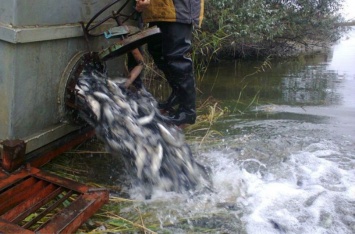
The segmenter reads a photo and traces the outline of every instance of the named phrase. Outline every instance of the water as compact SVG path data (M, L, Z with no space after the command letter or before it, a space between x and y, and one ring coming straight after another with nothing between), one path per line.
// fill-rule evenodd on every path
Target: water
M211 137L203 147L191 140L196 159L212 167L214 191L204 191L188 195L155 191L151 200L142 202L146 205L146 211L153 212L160 223L160 232L185 233L355 233L355 227L355 37L355 30L328 52L291 61L271 61L271 69L251 75L260 64L251 62L239 63L227 63L222 66L212 67L200 85L202 99L212 95L223 107L227 107L230 112L228 116L219 120L213 127L223 135ZM132 190L130 195L134 198L136 191Z
M219 123L218 128L225 134L223 141L217 149L203 154L215 168L215 183L218 187L220 203L226 200L241 207L241 228L247 233L355 233L355 227L355 106L355 31L353 31L327 54L320 54L304 60L289 62L280 62L272 65L272 70L249 77L241 83L240 78L250 73L250 66L244 68L238 64L239 72L228 76L227 69L215 68L208 79L212 80L218 74L218 82L214 82L214 88L221 91L215 94L234 111L231 116ZM256 107L245 108L258 92ZM236 103L241 91L244 103ZM202 89L207 91L208 84Z

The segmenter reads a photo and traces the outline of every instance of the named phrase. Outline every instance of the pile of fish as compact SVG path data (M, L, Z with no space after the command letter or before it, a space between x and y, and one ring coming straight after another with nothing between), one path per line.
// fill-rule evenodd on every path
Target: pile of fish
M142 182L147 193L151 193L155 187L169 191L173 191L180 192L193 189L203 181L207 184L206 178L209 178L206 168L194 160L190 147L185 141L183 132L175 126L169 124L166 117L162 116L157 107L157 103L153 96L144 88L137 90L125 88L124 81L112 80L108 79L107 75L101 73L95 70L85 70L81 74L75 87L76 93L76 104L81 107L79 114L87 123L94 127L97 137L104 142L107 148L110 153L123 155L127 170L133 173L138 180Z

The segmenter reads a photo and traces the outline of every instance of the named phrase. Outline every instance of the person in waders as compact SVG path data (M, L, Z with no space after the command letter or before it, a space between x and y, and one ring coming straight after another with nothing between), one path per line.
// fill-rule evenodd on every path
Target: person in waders
M149 41L147 47L156 65L164 74L172 90L170 95L166 101L158 103L158 107L161 111L169 114L168 117L172 123L178 126L189 124L194 124L196 119L196 87L192 60L190 56L192 48L192 31L194 26L200 26L203 18L203 12L204 0L181 0L177 1L171 0L136 0L136 10L142 14L143 23L149 23L149 27L157 26L161 29L161 39Z

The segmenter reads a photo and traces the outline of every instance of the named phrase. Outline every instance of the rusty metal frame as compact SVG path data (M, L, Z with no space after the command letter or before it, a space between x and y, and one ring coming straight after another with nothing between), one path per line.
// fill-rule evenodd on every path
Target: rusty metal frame
M23 140L6 140L0 143L3 148L1 158L1 164L2 168L8 172L11 172L28 163L34 167L39 167L47 163L54 158L59 155L78 145L91 138L95 135L94 128L87 126L77 130L42 147L38 149L27 154L25 154L26 150L26 142Z
M109 196L108 190L91 188L73 181L50 174L28 165L28 166L10 174L0 170L0 233L70 233L74 232L92 215L104 204L108 202Z

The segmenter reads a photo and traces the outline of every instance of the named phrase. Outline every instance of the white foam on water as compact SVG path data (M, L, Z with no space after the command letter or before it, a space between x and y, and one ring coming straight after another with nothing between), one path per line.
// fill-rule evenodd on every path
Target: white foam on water
M174 229L173 233L187 233L186 229L193 229L195 221L205 217L207 222L216 222L216 225L222 225L221 222L226 222L229 230L236 230L240 228L237 216L241 211L234 208L231 210L226 209L226 206L232 206L237 205L237 200L243 193L244 186L242 179L242 172L234 160L222 153L217 151L204 153L203 156L209 162L201 161L204 163L209 163L212 169L213 191L204 189L199 189L185 193L167 192L163 190L155 189L150 200L144 200L141 194L143 187L135 187L130 189L130 198L143 201L149 208L150 212L155 212L157 217L160 222L162 229L166 228L166 225L174 225L178 228L182 219L186 219L189 226L179 230ZM221 215L231 215L229 220L224 221ZM223 221L213 221L220 218Z
M239 199L246 209L243 220L246 224L247 233L353 233L355 230L355 219L354 215L355 207L355 182L354 170L350 171L346 171L339 168L336 162L329 161L321 157L333 155L337 152L337 148L330 149L328 142L313 144L306 148L301 152L290 155L289 160L284 163L292 179L279 178L274 175L269 175L264 178L260 178L256 175L245 172L245 179L247 186L247 199Z
M204 153L200 155L211 168L213 173L214 192L206 191L199 193L180 194L172 192L168 193L163 191L155 190L151 200L146 202L151 210L156 210L157 216L161 223L161 229L166 223L179 225L181 218L193 220L194 218L203 216L213 220L223 213L230 215L235 218L224 222L236 222L229 225L238 230L244 230L249 234L268 233L289 233L302 234L325 233L354 233L355 227L355 170L344 170L339 167L336 161L328 161L327 157L341 157L338 147L327 140L309 145L301 151L290 154L287 159L278 165L274 165L272 170L251 155L249 159L241 160L236 152L232 150L216 150ZM246 162L259 165L262 170L257 170L251 173L245 168ZM278 168L279 172L274 168Z

